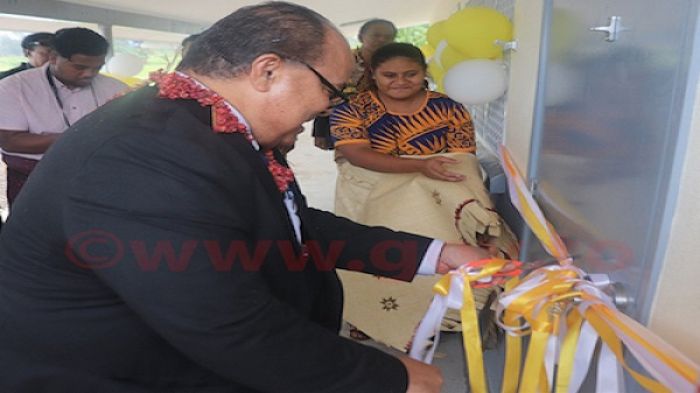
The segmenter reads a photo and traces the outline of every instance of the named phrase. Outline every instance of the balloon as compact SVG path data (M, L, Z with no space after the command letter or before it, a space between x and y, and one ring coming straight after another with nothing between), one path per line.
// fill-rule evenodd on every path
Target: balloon
M435 49L431 46L429 44L425 44L420 47L420 49L425 57L427 58L431 58L434 54L435 53Z
M435 91L437 91L446 95L445 90L443 83L437 83L436 86Z
M502 48L494 43L495 40L512 41L512 25L507 17L493 9L485 7L469 7L461 10L449 17L442 29L449 45L460 52L467 58L483 58L496 59L502 57Z
M448 45L446 40L443 40L438 43L433 58L436 62L438 66L443 67L441 61L442 54L445 49L446 49Z
M116 74L105 73L101 73L101 74L118 80L126 84L130 88L137 88L146 85L148 81L136 77L130 76L124 76Z
M437 86L441 84L445 74L445 70L438 64L434 57L428 64L428 72L430 77Z
M112 74L122 76L133 76L139 73L145 64L146 59L127 53L116 53L107 63L107 71Z
M437 48L440 41L445 39L445 34L443 28L445 24L445 21L440 21L435 23L429 27L426 33L426 37L428 42L433 48Z
M474 60L466 60L452 67L446 74L443 80L446 94L451 98L465 105L477 105L486 103L498 98L505 93L507 85L507 75L504 65L499 61L480 59Z
M440 62L443 69L448 70L457 64L467 59L463 54L454 49L448 45L441 53Z

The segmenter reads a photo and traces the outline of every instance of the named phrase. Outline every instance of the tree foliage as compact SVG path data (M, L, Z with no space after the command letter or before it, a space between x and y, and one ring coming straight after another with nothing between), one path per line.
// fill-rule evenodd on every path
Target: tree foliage
M418 47L420 47L427 43L426 33L430 24L423 24L421 25L413 26L401 28L398 29L396 40L397 42L401 42L410 43Z

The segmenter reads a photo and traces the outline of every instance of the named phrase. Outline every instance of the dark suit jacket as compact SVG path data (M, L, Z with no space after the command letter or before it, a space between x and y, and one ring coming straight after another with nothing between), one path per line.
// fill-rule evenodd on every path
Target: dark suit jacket
M2 79L22 71L33 68L29 63L23 62L18 66L14 68L1 72L0 73L0 79Z
M334 270L309 262L304 265L297 258L301 253L281 196L261 156L241 134L216 134L211 130L209 111L194 101L157 99L154 88L145 88L114 101L82 119L53 146L26 183L0 236L0 392L344 392L404 392L408 383L405 369L396 358L337 336L342 311L342 290ZM368 272L410 281L430 239L378 228L369 228L309 207L297 191L303 234L311 256L328 250L340 268L350 263ZM387 240L400 241L403 249L386 252Z

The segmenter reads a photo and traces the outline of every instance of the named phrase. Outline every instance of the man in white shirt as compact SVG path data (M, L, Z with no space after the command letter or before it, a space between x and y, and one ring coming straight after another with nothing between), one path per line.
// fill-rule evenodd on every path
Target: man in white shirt
M29 175L43 154L62 133L81 118L96 109L127 88L125 84L115 79L98 74L105 61L109 45L103 37L93 31L83 28L67 28L56 32L49 61L44 66L13 75L0 81L0 144L3 160L7 165L7 195L10 206Z

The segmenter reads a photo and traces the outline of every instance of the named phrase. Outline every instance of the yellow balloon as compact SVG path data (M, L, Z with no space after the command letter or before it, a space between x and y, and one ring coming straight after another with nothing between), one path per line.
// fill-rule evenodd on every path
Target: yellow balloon
M111 77L120 81L124 83L130 87L139 87L139 86L144 84L145 81L136 77L119 75L117 74L104 73L102 74Z
M421 45L420 49L425 57L427 58L431 58L434 54L435 53L435 49L431 46L428 44L426 44L422 46Z
M437 83L436 90L437 91L441 93L445 94L445 90L443 85L441 81L440 83Z
M443 70L447 71L455 65L463 61L469 59L461 53L456 50L452 48L448 45L442 52L440 60Z
M120 80L126 84L131 87L135 87L145 84L143 83L147 82L139 78L131 76L127 77L120 78Z
M442 30L445 34L449 46L460 52L468 59L497 59L502 57L502 48L494 43L495 40L512 41L512 24L506 16L493 9L486 7L467 7L448 17Z
M428 63L428 73L431 78L437 85L441 85L446 71L436 63L435 58Z
M426 33L426 37L428 42L433 48L437 48L439 42L445 38L444 26L446 21L440 21L435 23L429 27Z

